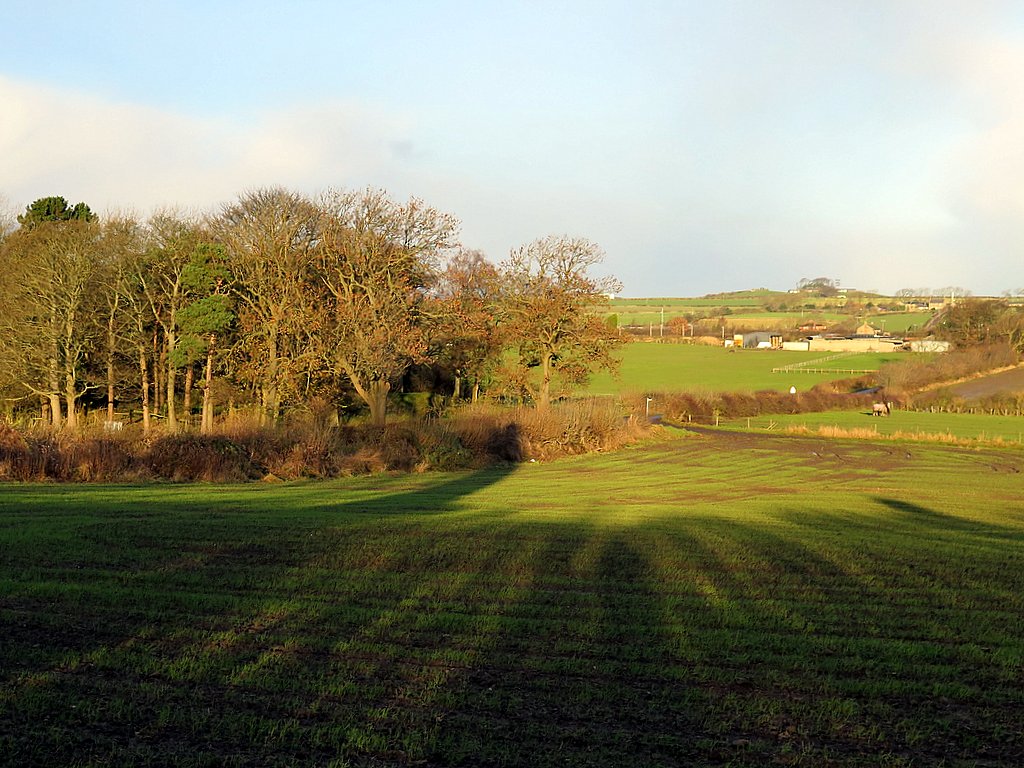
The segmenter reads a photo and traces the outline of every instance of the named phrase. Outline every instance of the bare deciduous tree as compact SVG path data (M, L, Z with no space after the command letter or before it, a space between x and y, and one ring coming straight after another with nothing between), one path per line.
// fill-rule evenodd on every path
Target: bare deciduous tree
M326 363L337 373L347 378L361 399L368 405L373 423L384 424L388 397L394 383L412 363L422 360L428 347L424 330L426 298L425 289L434 278L441 252L453 246L459 223L451 216L440 212L413 198L403 205L392 200L381 190L367 190L360 192L334 192L324 196L325 225L317 259L317 273L329 300L324 303L321 324Z
M622 287L613 277L599 278L590 275L590 270L603 261L603 252L594 242L580 238L550 236L535 241L514 251L502 266L504 285L502 306L508 333L518 348L518 359L511 373L541 410L549 406L552 396L552 385L558 379L567 387L584 382L593 370L600 368L614 369L617 364L611 353L621 344L621 339L592 308L606 300L606 295L618 292ZM539 381L526 374L529 368L539 368Z
M51 425L76 429L78 425L77 405L86 388L81 371L87 352L93 345L97 326L89 321L95 286L98 244L101 232L98 224L82 221L48 221L28 228L24 226L4 240L4 278L9 280L8 306L0 319L0 340L5 358L18 366L18 380L25 390L44 399L47 404Z
M154 319L162 330L163 348L160 358L163 362L166 388L166 424L169 431L175 431L178 426L176 402L176 377L179 360L176 354L178 339L178 314L187 301L187 291L183 278L192 256L202 239L196 223L175 212L164 211L155 215L149 220L147 257L137 275L150 306Z
M305 197L281 188L266 188L245 193L235 203L225 206L211 226L230 257L232 271L238 280L236 293L240 327L239 345L245 350L246 364L239 367L239 374L259 389L264 418L272 423L277 419L285 390L294 384L296 370L308 362L308 346L304 341L309 329L309 297L304 288L308 286L314 251L320 240L320 209Z
M481 384L500 360L505 341L497 308L500 285L500 277L496 266L489 262L479 250L463 250L456 252L441 275L436 294L440 309L440 322L436 329L434 343L436 359L443 364L451 367L454 377L453 396L457 399L461 397L462 383L464 379L472 386L471 395L473 402L477 402Z

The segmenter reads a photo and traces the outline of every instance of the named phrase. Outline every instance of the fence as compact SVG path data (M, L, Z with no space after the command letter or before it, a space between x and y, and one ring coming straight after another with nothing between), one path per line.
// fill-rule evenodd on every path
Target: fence
M876 373L878 369L861 369L829 367L824 367L820 364L863 354L865 353L859 352L844 352L820 358L800 362L785 366L773 368L772 373L838 373L859 374Z

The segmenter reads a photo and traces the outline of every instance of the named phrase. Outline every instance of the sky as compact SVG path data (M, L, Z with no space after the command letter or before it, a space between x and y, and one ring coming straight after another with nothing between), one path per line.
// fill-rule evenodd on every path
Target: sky
M959 286L983 296L1024 288L1024 3L956 0L345 0L125 2L52 0L45 6L6 2L0 31L0 207L15 214L40 196L60 195L101 212L212 211L254 188L279 185L312 195L330 188L382 188L399 201L415 196L461 220L461 241L499 263L514 248L552 233L590 238L605 250L603 272L622 280L625 297L675 297L755 288L792 289L803 278L829 277L844 287L878 291Z

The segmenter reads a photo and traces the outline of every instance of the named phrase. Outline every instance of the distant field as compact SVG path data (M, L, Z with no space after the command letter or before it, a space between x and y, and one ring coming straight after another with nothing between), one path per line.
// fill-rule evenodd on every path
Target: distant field
M723 317L726 327L740 325L748 326L760 324L767 330L785 329L792 330L804 322L817 321L828 325L845 324L856 324L863 320L887 332L900 334L912 327L919 329L932 317L927 313L899 313L858 316L837 312L834 307L827 309L799 309L776 312L763 310L764 304L789 298L784 294L769 294L737 298L710 298L688 299L683 298L613 299L602 312L616 315L621 326L654 325L656 333L659 324L694 311L705 311L712 308L727 307L731 312Z
M771 330L783 328L795 330L803 323L812 322L818 322L830 325L855 322L855 319L848 315L807 310L803 312L738 312L725 316L724 320L727 325L741 325L749 327L762 324L766 330Z
M752 391L765 390L788 391L792 385L805 390L819 382L852 377L851 373L772 373L772 368L810 360L819 360L827 355L820 352L793 352L777 350L729 350L724 348L682 344L636 342L624 345L620 354L622 361L618 379L604 372L595 375L586 389L585 394L615 394L621 392L645 392L695 390L726 391ZM910 353L866 353L822 364L826 367L876 370L882 362L912 359Z
M914 435L947 435L963 439L983 441L997 439L1018 444L1024 441L1024 417L1002 416L977 414L922 413L896 410L888 417L873 417L866 411L852 411L777 415L735 419L722 422L722 426L742 429L765 430L784 430L788 427L804 427L815 431L823 427L836 427L847 430L870 430L882 435L891 435L898 432Z
M876 315L871 315L866 318L866 322L877 328L892 334L898 334L905 333L911 327L917 330L921 330L925 324L931 320L932 314L924 312L914 312L912 313L899 313Z
M473 472L364 477L332 482L247 486L2 486L0 502L0 764L6 766L501 766L505 768L801 765L833 768L1020 765L1024 749L1024 628L1024 520L1020 494L1024 452L798 438L722 432L573 460Z
M762 306L764 302L770 300L770 296L732 298L653 298L633 299L619 298L613 299L610 303L612 311L633 311L637 309L644 311L649 311L653 308L662 308L676 310L691 308L727 307L753 307Z

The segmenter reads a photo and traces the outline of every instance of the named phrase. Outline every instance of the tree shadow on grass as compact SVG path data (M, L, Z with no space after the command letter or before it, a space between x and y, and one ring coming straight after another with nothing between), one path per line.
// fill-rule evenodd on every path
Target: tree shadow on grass
M898 602L937 594L924 575L907 579L874 566L916 548L916 540L873 542L871 529L861 527L849 541L831 514L783 509L779 528L710 517L650 528L518 519L501 501L463 511L465 498L509 476L512 467L457 475L370 479L340 493L329 484L263 488L250 498L264 508L247 513L244 495L226 491L196 510L152 497L145 517L126 519L100 511L85 529L80 519L55 532L47 566L28 573L15 598L26 602L9 617L33 626L5 643L0 720L2 763L245 764L324 764L341 757L353 765L593 766L763 764L775 758L852 764L876 761L912 742L885 718L907 711L939 721L946 711L925 694L930 671L947 669L950 652L972 670L971 649L946 648L939 620L920 610L899 625ZM908 532L946 530L947 516L896 503ZM969 699L957 711L971 729L994 737L1008 710L996 712L987 726L982 705ZM72 647L48 637L50 610L62 611L84 638ZM920 698L878 702L861 677L884 692L905 681ZM1009 707L1021 700L989 665L976 666ZM927 736L929 748L967 754L949 735ZM1003 626L998 615L969 639L978 648ZM1003 757L1018 743L1003 738ZM856 732L885 735L884 744Z
M912 526L920 530L932 533L953 532L977 536L1022 539L1021 531L990 522L974 520L941 512L931 508L895 498L876 496L872 500L888 508L902 517Z
M998 600L1012 581L983 549L951 567L947 551L925 537L843 537L830 530L811 531L772 524L728 524L710 520L711 538L694 528L694 547L704 549L708 572L714 575L714 601L726 631L719 670L743 669L744 685L722 691L726 694L709 709L713 721L727 727L766 763L800 756L811 763L854 764L903 756L929 761L986 759L1005 760L1024 746L1019 736L1009 737L1017 703L1024 700L1007 676L1007 665L996 656L980 658L974 649L987 643L1010 655L1020 642L1013 607ZM965 579L961 569L975 571L975 577ZM960 726L951 727L951 710ZM1004 544L1002 558L1010 556Z
M365 495L309 504L317 494L330 494L330 485L270 489L250 488L253 504L281 503L276 511L256 510L247 517L243 492L213 487L198 500L175 485L165 499L151 488L133 490L146 499L144 512L130 513L130 501L101 488L26 490L27 502L10 514L26 520L35 510L50 521L30 542L15 525L6 526L23 547L0 568L0 577L15 585L0 600L0 671L0 749L13 764L69 764L73 762L161 762L165 754L191 755L173 764L211 760L248 765L266 753L293 760L339 753L352 740L347 734L315 738L327 744L316 750L303 743L303 730L280 728L318 698L315 677L337 664L338 644L359 636L401 649L405 632L418 621L419 607L442 595L455 600L461 589L441 582L456 577L437 567L434 554L390 561L364 551L384 517L401 523L386 532L416 552L422 538L438 534L437 515L458 510L460 499L503 479L515 469L512 465L450 476L426 476L411 490ZM376 584L364 583L354 592L330 571L332 551L341 567L378 573L393 585L378 598ZM369 688L386 691L387 653L359 661L354 681L383 678ZM365 538L317 535L338 525L366 533ZM467 584L490 568L483 559L468 567ZM315 731L337 726L307 715ZM265 721L270 744L253 738Z
M517 605L509 606L505 632L485 659L468 672L458 693L458 703L440 731L431 765L528 766L583 765L594 766L689 765L696 753L695 691L680 677L668 617L645 555L626 531L587 527L569 526L535 524L519 529L546 539L547 552L532 588ZM529 617L530 632L523 632L524 617Z

